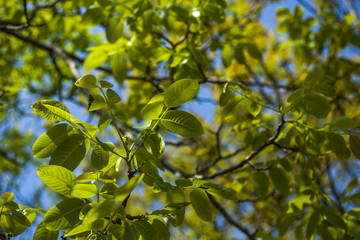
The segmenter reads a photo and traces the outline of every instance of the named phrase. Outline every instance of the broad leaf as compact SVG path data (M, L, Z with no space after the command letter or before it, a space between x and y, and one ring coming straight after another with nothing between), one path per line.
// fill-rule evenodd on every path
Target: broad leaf
M99 219L95 221L88 224L81 224L77 226L67 233L66 232L65 237L69 237L77 235L82 233L87 232L98 230L102 228L104 224L104 220L103 219Z
M282 193L288 195L290 192L290 182L288 177L285 171L281 168L275 166L270 169L269 174L272 181L272 182L277 190Z
M355 157L360 160L360 139L359 137L354 135L350 135L349 141L350 147L351 150Z
M350 152L347 147L344 139L341 135L337 134L331 134L329 138L330 142L330 150L332 150L335 154L339 160L345 160L349 158L350 156Z
M112 89L108 89L106 92L106 95L109 103L117 103L121 101L121 97L113 90Z
M137 220L139 221L135 221L131 226L142 236L142 239L151 240L158 240L156 232L153 228L151 224L145 220Z
M106 60L107 62L108 57L106 53L101 51L94 51L96 52L92 52L85 58L84 65L84 70L87 71L88 71L101 66Z
M230 45L228 44L224 44L221 55L221 57L224 67L226 68L230 66L232 62L232 49Z
M111 62L112 72L115 79L119 84L123 83L126 77L127 73L127 61L125 52L120 52L113 54L111 57Z
M184 203L186 199L185 200L185 195L183 189L179 187L175 187L166 193L166 206L170 206L174 204L180 203ZM177 226L181 225L184 220L185 212L185 207L179 207L173 211L174 213L169 219L172 225L176 227Z
M67 124L59 124L54 126L49 129L37 139L33 146L32 153L34 157L39 158L46 158L51 156L56 149L67 137L73 133L74 128L71 126Z
M97 220L105 217L110 215L112 211L114 204L114 200L110 199L104 199L106 200L101 200L100 202L95 204L88 212L85 217L83 221L83 224L88 224L93 222Z
M82 135L74 134L67 137L53 153L49 163L51 165L57 165L62 166L72 171L79 165L81 161L86 155L90 145L89 140L85 139Z
M114 240L122 240L125 238L123 238L125 231L125 227L118 224L114 224L110 226L109 231L111 233Z
M190 193L190 197L191 203L195 211L199 217L203 220L208 222L212 221L211 203L204 189L196 188Z
M164 151L165 149L165 143L162 137L159 132L153 131L148 135L148 136L144 142L144 145L148 151L158 158Z
M263 172L256 171L252 176L253 180L254 191L258 199L263 200L266 196L268 192L269 185L269 181L267 175Z
M165 90L164 97L164 101L165 105L169 108L176 107L196 97L197 93L199 90L199 85L196 80L188 79L183 79L177 81L171 85L170 86L170 87Z
M36 113L40 115L44 118L51 122L57 122L66 120L70 122L72 118L76 118L74 116L70 115L69 111L66 107L65 105L58 101L54 100L42 100L32 105L32 107Z
M68 198L55 205L55 206L48 210L43 220L45 228L51 231L55 231L62 230L69 228L75 225L79 222L79 214L81 210L86 204L83 200L75 198Z
M68 197L70 197L72 188L75 184L76 179L76 175L67 169L63 167L54 165L46 165L48 166L44 166L37 169L37 173L39 177L43 182L46 185L54 191Z
M89 183L81 183L74 185L72 188L71 195L72 197L83 198L90 198L96 195L97 191L97 189L96 185Z
M97 169L101 169L108 165L109 159L109 152L104 150L99 144L96 144L93 149L91 156L91 163L93 167Z
M114 195L115 195L116 200L120 201L124 201L127 197L137 186L140 183L144 176L144 174L142 174L132 178L124 184L124 185L117 189L116 190Z
M326 98L320 95L316 94L308 94L303 97L303 101L305 105L307 108L308 112L318 118L325 118L331 110L331 107Z
M184 137L198 137L205 133L204 132L202 125L198 119L193 115L187 112L180 110L172 110L167 112L161 120L161 123L163 127L169 131Z
M44 223L43 221L38 224L38 225L33 236L33 240L56 240L58 239L59 231L51 231L45 228Z
M141 116L145 119L151 120L153 119L157 119L160 115L164 107L164 94L162 93L163 94L158 94L151 98L149 102L142 108L141 112Z

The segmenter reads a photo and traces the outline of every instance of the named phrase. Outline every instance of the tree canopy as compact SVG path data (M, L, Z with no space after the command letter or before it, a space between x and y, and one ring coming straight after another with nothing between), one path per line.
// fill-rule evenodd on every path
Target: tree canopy
M65 239L295 239L360 239L360 131L360 58L360 6L356 0L340 1L331 0L295 1L298 5L288 8L289 1L161 0L148 0L10 1L0 0L0 70L0 181L0 239L21 238L40 240ZM36 195L23 197L17 191L24 183L12 183L24 172L42 181L45 187L36 190ZM265 11L275 11L276 23L272 29L261 19ZM42 198L57 200L53 206L44 210Z

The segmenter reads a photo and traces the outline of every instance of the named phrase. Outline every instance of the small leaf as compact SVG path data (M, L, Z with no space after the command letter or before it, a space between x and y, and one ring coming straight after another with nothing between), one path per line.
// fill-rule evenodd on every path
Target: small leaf
M204 132L202 125L198 119L193 115L187 112L179 110L172 110L167 112L161 120L161 123L163 127L169 131L184 137L198 137L205 133Z
M127 197L137 186L140 183L144 176L144 174L142 174L132 178L128 181L122 186L116 190L114 195L115 195L116 200L120 201L124 201Z
M164 152L165 148L165 143L160 133L156 132L157 131L152 131L145 140L144 143L145 148L157 158Z
M228 44L224 44L222 51L221 57L224 67L226 68L230 66L232 62L232 49L230 45Z
M75 184L76 179L76 175L67 169L63 167L54 165L46 165L48 166L44 166L37 169L37 173L39 177L44 183L46 185L54 191L68 197L70 197L72 188Z
M91 111L97 110L102 108L107 105L106 104L105 100L101 95L97 94L91 94L93 95L89 95L89 99L88 110Z
M104 150L99 144L96 144L93 149L91 156L91 163L93 167L97 169L101 169L108 165L109 159L109 152Z
M127 75L127 61L125 52L120 52L113 54L111 57L111 62L112 72L115 79L119 84L123 83Z
M75 170L82 160L86 155L90 145L89 140L84 138L82 135L74 134L67 137L57 148L52 155L49 164L52 165L57 165L62 166L72 171Z
M39 158L46 158L51 156L56 149L69 135L73 133L74 128L71 126L67 124L59 124L54 126L49 129L36 140L33 146L32 153L34 157Z
M165 105L169 108L176 107L195 98L199 90L199 85L197 81L196 80L188 79L183 79L177 81L171 85L170 86L170 87L165 90L164 95L164 101Z
M267 196L269 185L269 181L267 176L265 173L257 171L257 172L254 173L252 177L253 178L254 190L255 193L258 199L262 200Z
M101 80L100 83L101 88L110 88L114 86L115 85L107 81Z
M56 240L58 239L59 231L51 231L46 229L42 220L37 226L37 227L33 236L33 240Z
M87 183L81 183L74 185L72 189L71 194L72 197L83 198L90 198L96 195L97 191L97 187L93 184Z
M83 76L76 81L75 84L78 87L86 88L90 89L95 88L99 88L96 84L97 82L96 77L93 75L90 74L88 75Z
M351 150L355 157L360 160L360 139L359 137L354 135L350 135L349 141L350 147Z
M281 168L275 166L270 169L269 174L273 184L278 191L286 195L288 195L290 192L289 186L290 184L289 179L285 171Z
M206 193L203 189L197 188L190 193L190 200L193 207L198 216L205 221L209 222L212 221L211 203Z
M110 124L112 120L112 117L107 113L106 113L102 115L99 120L98 125L99 130L99 134L103 132Z
M258 116L261 111L261 107L262 109L261 105L257 104L256 102L252 101L249 108L249 112L255 117Z
M117 103L121 101L121 97L114 91L112 89L108 89L106 92L106 95L109 103Z
M69 228L75 225L79 222L79 214L81 210L86 204L83 200L75 198L70 198L64 200L57 204L53 207L48 210L45 216L43 221L46 229L51 231L55 231L62 230Z
M102 186L100 190L100 195L105 198L109 199L113 199L114 197L115 192L117 188L119 188L116 184L112 183L106 183L103 185Z
M84 65L84 70L87 71L100 67L103 63L107 61L108 57L106 53L101 51L94 51L96 52L92 52L85 58Z
M157 119L160 115L164 107L164 94L162 93L163 94L158 94L151 98L149 102L142 108L141 112L141 116L145 119L151 120L153 119Z
M11 202L15 199L15 195L13 193L9 192L4 192L6 193L3 193L1 197L6 203Z

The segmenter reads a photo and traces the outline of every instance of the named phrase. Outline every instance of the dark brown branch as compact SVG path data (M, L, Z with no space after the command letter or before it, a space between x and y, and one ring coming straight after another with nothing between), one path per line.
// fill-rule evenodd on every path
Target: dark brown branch
M244 165L248 164L255 169L260 171L263 170L267 170L271 167L262 168L258 168L253 164L250 161L256 156L263 150L267 147L274 143L277 138L279 135L285 123L284 119L282 116L280 122L277 126L275 132L275 134L271 137L264 143L258 148L252 152L244 159L238 164L214 174L209 176L197 176L197 178L204 179L212 179L217 177L223 175L233 172L233 171L243 167Z

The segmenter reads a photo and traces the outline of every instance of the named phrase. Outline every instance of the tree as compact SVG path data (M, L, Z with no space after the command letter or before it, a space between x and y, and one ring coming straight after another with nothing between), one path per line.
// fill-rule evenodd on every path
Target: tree
M48 188L59 194L58 203L49 209L20 205L12 192L2 190L0 217L0 238L5 239L22 234L39 215L40 220L32 239L56 239L60 237L78 239L213 239L359 239L360 189L358 185L360 151L359 114L359 63L357 55L360 47L359 12L355 1L317 1L313 4L302 0L294 9L278 8L276 12L278 25L276 32L264 28L259 20L262 11L272 1L166 1L129 1L97 0L37 2L24 0L21 4L11 1L1 1L0 40L2 50L0 91L2 104L1 118L3 127L0 151L2 177L9 172L16 176L24 167L31 153L36 158L50 158L49 162L35 161L38 176ZM47 120L45 132L32 144L30 134L21 130L13 119L24 115L24 110L17 107L25 93L37 99L32 106L34 112ZM67 108L66 103L75 103L88 111L89 121L83 121Z

